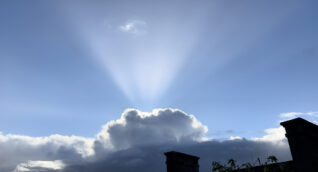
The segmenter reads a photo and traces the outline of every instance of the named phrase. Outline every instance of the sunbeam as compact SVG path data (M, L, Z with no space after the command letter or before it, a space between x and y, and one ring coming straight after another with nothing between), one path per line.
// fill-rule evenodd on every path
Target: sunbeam
M79 33L90 50L94 59L98 61L106 72L111 74L112 78L127 98L133 102L153 102L159 99L165 92L173 82L187 60L188 56L197 40L199 36L200 22L199 16L196 20L194 15L190 21L179 14L174 19L170 19L165 16L160 17L161 19L160 26L157 21L153 21L148 17L140 18L127 16L127 18L116 20L101 16L97 17L99 13L91 10L90 14L83 17L74 17L83 19L81 21L77 20L77 25L79 25L80 31ZM92 24L87 22L84 18L104 18Z

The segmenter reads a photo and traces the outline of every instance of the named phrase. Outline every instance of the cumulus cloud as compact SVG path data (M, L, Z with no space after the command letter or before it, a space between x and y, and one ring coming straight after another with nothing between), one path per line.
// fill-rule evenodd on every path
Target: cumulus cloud
M141 35L147 33L147 23L145 21L139 20L132 20L127 22L123 25L119 26L119 29L124 32L129 33L136 35Z
M211 161L225 161L230 158L234 158L242 161L248 161L250 162L258 157L265 157L269 155L276 155L281 160L287 160L291 158L287 142L283 135L283 128L273 129L266 130L267 135L261 138L256 138L249 140L237 136L227 140L208 140L205 135L209 129L192 115L177 109L156 109L151 112L144 112L134 109L126 109L118 120L110 121L105 124L95 138L87 138L75 136L70 136L54 135L46 137L32 137L8 134L8 135L0 134L0 171L6 172L27 171L43 171L50 172L54 171L73 172L86 172L109 171L123 172L128 171L155 171L153 172L165 171L165 161L164 152L174 150L200 156L200 169L203 171L210 171L210 165Z
M122 114L121 118L115 121L111 121L104 125L102 131L98 135L98 140L108 147L115 149L124 149L136 146L149 145L156 144L185 142L202 141L205 139L205 134L208 130L206 126L202 125L193 115L186 114L186 113L180 110L172 109L156 109L149 113L133 109L128 109Z

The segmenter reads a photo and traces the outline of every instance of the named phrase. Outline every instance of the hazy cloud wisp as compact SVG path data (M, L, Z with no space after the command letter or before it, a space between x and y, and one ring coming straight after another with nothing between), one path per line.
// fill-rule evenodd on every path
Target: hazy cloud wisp
M292 118L304 116L318 117L318 112L289 112L285 113L281 113L280 116L282 118Z
M129 33L136 35L142 35L147 33L147 28L148 26L146 22L141 20L132 20L127 22L123 25L119 26L119 29L124 32Z

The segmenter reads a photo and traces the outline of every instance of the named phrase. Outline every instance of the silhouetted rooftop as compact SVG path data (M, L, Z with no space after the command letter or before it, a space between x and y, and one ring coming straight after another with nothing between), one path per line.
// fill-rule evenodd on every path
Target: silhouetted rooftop
M200 159L200 158L196 156L190 155L187 154L174 151L170 151L170 152L163 153L167 156L175 156L187 158L194 159L198 159L196 160Z
M315 130L318 130L317 125L314 124L308 121L301 118L296 118L294 119L282 122L280 124L285 127L291 127L289 126L296 127L302 127L311 128Z

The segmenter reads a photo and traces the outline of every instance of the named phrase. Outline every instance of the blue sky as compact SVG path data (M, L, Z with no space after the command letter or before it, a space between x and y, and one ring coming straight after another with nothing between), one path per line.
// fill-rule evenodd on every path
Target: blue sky
M275 155L281 160L290 160L291 156L283 127L279 127L279 122L298 117L302 117L314 123L318 122L318 33L318 23L317 0L260 1L246 0L165 0L159 1L139 0L133 1L123 0L87 1L63 0L45 1L41 0L29 1L4 0L0 2L0 151L0 171L7 172L45 170L49 172L88 171L163 171L165 167L163 153L171 149L200 156L200 168L208 172L212 160L223 161L232 158L250 162L259 157Z
M317 99L318 49L318 25L316 8L317 1L266 1L261 2L243 1L163 1L159 2L135 1L96 1L92 2L78 1L38 1L32 2L2 1L0 9L1 26L0 31L0 132L34 136L43 136L57 133L67 135L94 136L105 122L119 118L121 113L127 108L134 108L144 111L151 111L155 108L177 108L194 115L205 125L209 127L210 137L222 137L222 132L230 131L243 137L261 136L264 129L278 126L279 114L289 112L309 112L318 111ZM221 136L213 135L221 132Z

